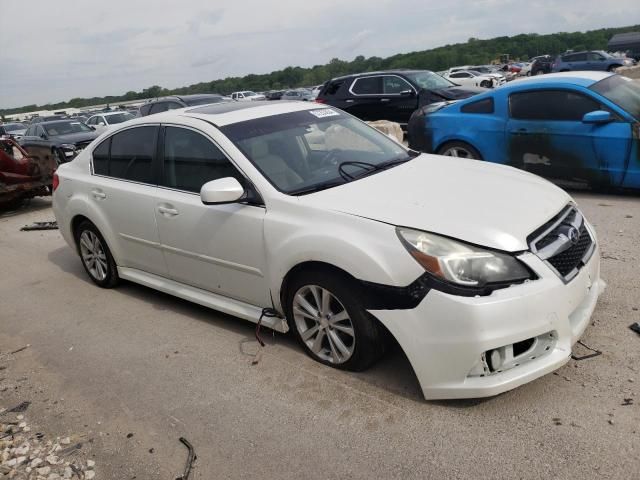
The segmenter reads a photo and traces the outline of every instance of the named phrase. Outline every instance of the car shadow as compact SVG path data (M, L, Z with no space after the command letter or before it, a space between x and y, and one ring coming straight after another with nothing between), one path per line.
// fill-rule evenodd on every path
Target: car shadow
M49 197L45 198L38 197L25 201L22 205L14 207L6 207L0 206L0 218L8 218L44 210L51 208L51 198ZM42 221L54 220L52 212L49 215L50 218L44 219Z
M147 304L157 311L170 312L198 320L236 334L242 337L238 342L238 349L241 354L247 357L248 361L259 361L261 356L270 347L276 346L287 351L286 356L293 355L302 363L308 361L305 353L291 334L283 334L264 327L260 331L260 336L265 344L265 349L260 348L255 335L256 325L238 318L132 282L125 281L117 288L120 293L133 297ZM337 375L345 375L355 380L417 403L435 405L447 408L470 408L491 400L491 398L483 399L425 401L419 384L410 363L398 343L389 335L387 339L388 350L382 359L365 371L357 372L340 371ZM48 260L65 272L73 275L83 282L93 284L84 270L78 256L68 247L62 247L48 253ZM318 365L319 368L331 368Z

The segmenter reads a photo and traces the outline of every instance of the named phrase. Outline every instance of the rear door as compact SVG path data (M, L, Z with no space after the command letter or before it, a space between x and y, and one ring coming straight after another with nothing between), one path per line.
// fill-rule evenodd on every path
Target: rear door
M587 60L585 63L585 70L597 70L606 71L607 67L606 60L604 56L596 52L587 52Z
M345 105L344 109L353 115L363 120L371 121L374 120L388 120L389 111L386 107L386 102L381 101L383 94L383 89L382 76L378 75L359 77L354 80L349 89L350 96L345 101Z
M119 266L132 268L162 276L167 276L167 269L160 247L154 212L155 206L157 169L155 164L157 139L159 130L158 124L132 127L119 132L103 141L92 153L92 177L86 193L88 199L99 213L99 218L108 225L103 231L112 233L112 237L106 240L116 244L114 249Z

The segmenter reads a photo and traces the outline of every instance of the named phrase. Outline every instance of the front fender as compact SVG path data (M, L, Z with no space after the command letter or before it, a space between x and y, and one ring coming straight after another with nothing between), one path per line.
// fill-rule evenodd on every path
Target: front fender
M397 236L394 226L368 219L339 212L328 212L316 211L315 215L283 215L272 213L265 218L265 234L266 250L269 261L268 272L269 284L276 309L281 307L280 300L283 281L288 272L298 265L307 262L323 262L339 268L360 280L394 286L406 286L416 280L424 271L403 247Z

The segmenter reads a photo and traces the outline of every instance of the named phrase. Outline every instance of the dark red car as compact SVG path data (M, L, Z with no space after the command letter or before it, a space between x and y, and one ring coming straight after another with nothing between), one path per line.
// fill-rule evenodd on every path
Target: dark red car
M18 204L23 200L38 196L51 195L54 174L56 167L55 159L51 156L41 157L30 156L21 146L12 139L7 137L0 137L0 208Z

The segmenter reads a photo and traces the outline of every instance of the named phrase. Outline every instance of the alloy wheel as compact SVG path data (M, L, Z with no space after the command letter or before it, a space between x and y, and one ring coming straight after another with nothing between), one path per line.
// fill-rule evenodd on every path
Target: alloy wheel
M293 299L293 316L297 330L302 340L312 353L320 359L333 364L342 364L349 360L353 354L356 340L353 324L345 307L336 296L326 289L316 285L307 285L300 288L296 293Z
M82 231L80 238L80 248L82 260L91 276L98 281L103 281L106 277L108 273L108 265L105 250L99 237L93 232L89 230Z
M462 158L475 159L475 157L470 151L465 148L458 146L454 146L456 147L451 147L445 150L442 155Z

